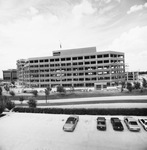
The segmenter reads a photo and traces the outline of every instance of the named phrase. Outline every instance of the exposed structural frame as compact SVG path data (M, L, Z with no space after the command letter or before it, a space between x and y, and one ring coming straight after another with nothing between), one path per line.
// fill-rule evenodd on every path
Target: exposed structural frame
M57 85L61 85L64 87L94 87L97 89L105 88L105 87L114 85L124 81L125 79L125 62L124 53L121 52L111 51L96 52L96 47L88 47L84 48L72 49L67 50L63 50L53 51L53 56L28 58L27 60L21 59L17 61L18 77L20 85L24 85L27 87L48 87L46 86L54 87Z

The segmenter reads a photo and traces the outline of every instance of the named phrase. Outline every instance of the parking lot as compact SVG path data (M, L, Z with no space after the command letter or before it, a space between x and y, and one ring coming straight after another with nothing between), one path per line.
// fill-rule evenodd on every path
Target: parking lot
M0 149L3 150L27 150L25 149L34 150L90 150L98 150L96 149L105 150L129 150L127 149L134 150L147 150L146 138L147 140L147 131L144 130L140 124L139 125L141 129L140 132L133 132L129 131L125 124L123 120L124 116L112 116L115 117L119 117L121 120L124 127L124 131L114 131L112 125L110 121L111 116L104 116L106 119L107 128L106 131L101 131L96 128L96 120L98 116L91 116L85 115L79 116L79 121L74 131L75 132L67 132L63 131L63 126L65 122L69 115L65 115L43 114L19 113L15 113L11 112L5 116L0 118L0 127L1 131L0 138ZM147 118L147 117L138 117L134 116L135 119L142 118Z

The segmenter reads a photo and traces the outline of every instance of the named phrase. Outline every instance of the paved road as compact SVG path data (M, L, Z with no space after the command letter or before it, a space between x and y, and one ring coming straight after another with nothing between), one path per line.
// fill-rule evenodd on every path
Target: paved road
M120 97L116 96L112 96L114 97L98 97L84 98L68 99L52 100L48 100L48 104L47 105L45 100L38 100L37 102L39 107L40 106L48 106L46 105L53 106L70 105L80 105L85 104L83 105L88 104L113 104L130 103L147 103L147 96L118 96ZM20 105L20 102L19 101L15 101L16 104L19 105ZM27 101L23 102L25 104L23 105L27 105Z

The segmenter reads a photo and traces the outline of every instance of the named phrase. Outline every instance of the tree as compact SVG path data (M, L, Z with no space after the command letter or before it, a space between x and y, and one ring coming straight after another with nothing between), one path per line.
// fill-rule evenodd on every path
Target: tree
M35 98L34 97L30 97L28 103L29 107L32 108L36 108L37 104L37 102Z
M5 107L4 100L3 96L0 96L0 114L4 111Z
M63 86L59 85L57 87L57 92L61 93L65 93L66 91Z
M51 90L50 86L49 88L48 86L45 90L46 102L47 104L47 100Z
M20 95L19 100L21 103L22 104L24 100L24 98L25 97L21 96Z
M5 107L10 110L14 108L15 107L15 103L10 100L9 99L6 103L6 106Z
M10 90L8 85L4 86L4 89L8 92Z
M15 96L15 92L14 91L10 91L9 93L11 96Z
M140 89L140 82L134 82L134 88L136 89Z
M33 90L32 92L35 97L39 96L38 95L38 91L37 90Z
M127 83L127 89L130 91L128 92L132 92L132 84L128 82Z
M3 91L1 86L0 89L0 95L2 95L2 91Z
M145 78L143 78L143 83L142 84L145 89L147 86L147 82Z
M121 91L122 93L125 87L125 81L122 81L121 84Z

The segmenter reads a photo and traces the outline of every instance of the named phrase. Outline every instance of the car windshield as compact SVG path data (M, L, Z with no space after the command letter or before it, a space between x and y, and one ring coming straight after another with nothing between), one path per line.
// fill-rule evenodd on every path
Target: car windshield
M101 121L97 123L100 124L105 125L105 122L104 121Z
M130 124L133 125L137 125L137 122L135 121L131 121Z
M121 126L121 123L119 122L115 122L115 125L120 126Z
M75 123L75 118L68 118L68 121L67 119L66 123L71 124Z

